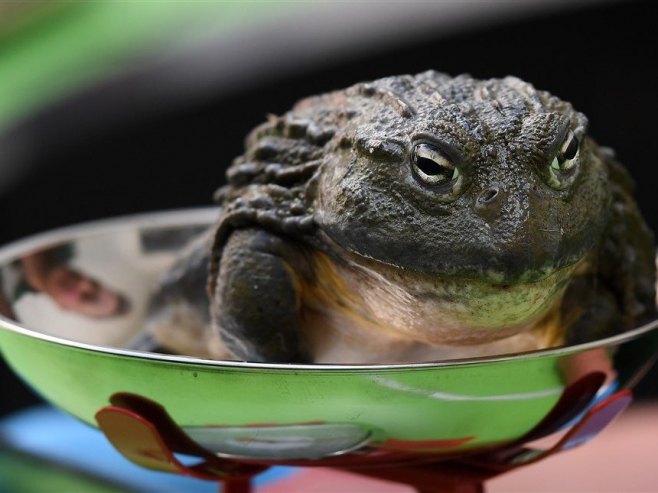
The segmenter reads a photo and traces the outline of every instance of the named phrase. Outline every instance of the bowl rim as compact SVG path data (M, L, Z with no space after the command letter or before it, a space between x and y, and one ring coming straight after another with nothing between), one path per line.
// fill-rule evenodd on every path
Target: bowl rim
M235 369L351 371L394 370L438 368L490 364L514 360L539 359L549 357L557 357L593 349L617 345L637 338L658 328L658 318L623 333L594 341L574 345L492 356L453 359L434 362L383 364L308 364L262 363L226 360L214 360L182 355L171 355L96 345L73 340L47 334L23 325L0 314L0 330L7 330L36 339L69 347L116 356L126 357L182 364ZM0 247L0 268L28 252L86 236L92 236L113 230L119 227L129 226L146 229L162 227L174 227L178 225L208 225L213 223L219 211L219 207L196 207L122 215L110 218L84 222L43 232L14 241Z

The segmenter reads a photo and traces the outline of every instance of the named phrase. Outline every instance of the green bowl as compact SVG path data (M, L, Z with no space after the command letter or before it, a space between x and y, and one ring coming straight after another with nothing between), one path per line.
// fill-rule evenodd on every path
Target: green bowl
M95 413L108 404L111 396L119 392L135 393L162 404L177 424L202 445L223 456L284 460L315 459L345 453L366 445L384 450L452 455L512 442L534 428L554 407L568 386L591 372L602 372L607 377L601 393L631 387L648 367L658 348L658 323L654 322L616 336L585 344L540 351L494 357L411 364L381 365L288 365L221 361L130 350L143 325L149 297L182 244L214 221L217 209L199 209L141 215L97 222L46 233L0 249L0 273L5 316L0 319L0 348L8 364L47 400L94 427ZM42 291L33 290L25 281L26 259L35 258L50 258L128 298L130 309L115 317L88 317L63 308Z

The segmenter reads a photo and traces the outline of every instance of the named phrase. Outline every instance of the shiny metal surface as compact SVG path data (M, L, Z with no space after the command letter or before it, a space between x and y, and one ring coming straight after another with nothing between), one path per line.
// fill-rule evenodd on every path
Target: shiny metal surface
M127 350L141 334L150 296L180 247L214 221L216 209L199 209L142 215L87 224L40 235L0 249L1 298L0 347L7 362L45 398L83 420L95 426L94 414L117 392L133 392L163 404L176 422L201 442L221 456L283 459L312 459L346 453L365 444L379 450L437 454L476 449L514 440L530 430L545 417L570 385L595 371L606 375L601 394L633 385L655 357L658 346L657 321L614 337L581 345L498 357L398 365L287 365L221 361Z

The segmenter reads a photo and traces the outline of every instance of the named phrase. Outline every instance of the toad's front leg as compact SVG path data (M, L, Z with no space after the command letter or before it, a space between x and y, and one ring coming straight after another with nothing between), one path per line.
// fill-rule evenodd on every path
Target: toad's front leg
M300 333L300 278L307 269L304 250L296 244L261 229L252 228L233 231L221 252L217 280L210 285L211 308L213 328L219 332L225 344L238 358L256 362L310 362L310 357Z

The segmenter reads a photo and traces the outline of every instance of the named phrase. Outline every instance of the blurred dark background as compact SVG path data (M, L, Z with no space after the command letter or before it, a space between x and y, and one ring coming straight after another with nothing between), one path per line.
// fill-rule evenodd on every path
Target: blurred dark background
M414 73L432 68L452 74L467 72L482 78L516 75L569 101L590 118L590 133L601 143L614 148L637 181L637 198L650 226L658 232L658 206L654 198L655 136L658 109L656 63L656 3L651 1L587 2L556 2L553 8L515 12L507 8L502 15L453 26L437 23L435 30L430 23L404 26L399 37L377 43L358 38L359 49L316 51L311 60L299 56L299 39L291 49L272 49L258 62L271 76L259 73L226 83L226 68L214 66L226 63L221 42L211 40L188 51L180 50L170 57L145 55L111 76L83 87L30 113L0 131L0 243L5 243L33 233L78 222L136 212L210 205L213 192L223 181L224 168L241 152L243 136L269 113L283 113L300 97L347 86L362 80L403 73ZM37 397L0 362L1 415L38 401ZM643 400L658 396L658 373L654 370L636 391ZM240 59L240 44L250 39L253 46L269 43L262 33L251 38L245 35L231 45L231 55ZM181 81L171 74L186 72L193 75ZM349 3L341 3L345 16L349 18ZM475 10L480 2L463 2ZM408 16L398 22L417 22ZM0 91L0 98L12 97Z

